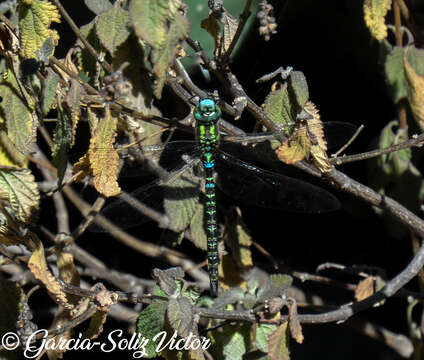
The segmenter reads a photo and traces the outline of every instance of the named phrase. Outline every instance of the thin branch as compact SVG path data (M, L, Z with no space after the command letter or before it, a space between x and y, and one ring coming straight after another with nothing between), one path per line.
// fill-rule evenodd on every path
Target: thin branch
M74 22L67 12L61 4L59 0L51 0L56 6L77 37L82 41L87 50L93 57L108 73L112 73L113 71L112 67L103 59L98 55L96 51L81 33L79 29Z
M356 131L352 137L335 153L333 154L332 155L333 158L337 157L349 147L358 136L363 129L364 129L364 125L361 125Z
M150 257L158 258L162 258L175 266L176 265L180 266L194 278L199 281L205 281L208 279L208 275L203 271L199 269L196 269L196 265L183 254L179 252L138 239L123 231L118 227L104 217L98 214L95 219L96 223L105 229L114 237L134 250ZM69 187L65 187L63 191L68 198L80 211L85 216L89 215L91 208L91 206L83 200Z
M352 162L365 160L376 157L393 152L408 148L415 147L421 147L424 142L424 132L421 135L415 136L408 140L399 144L391 146L386 148L373 150L368 152L353 155L345 156L334 158L329 159L331 165L339 165Z

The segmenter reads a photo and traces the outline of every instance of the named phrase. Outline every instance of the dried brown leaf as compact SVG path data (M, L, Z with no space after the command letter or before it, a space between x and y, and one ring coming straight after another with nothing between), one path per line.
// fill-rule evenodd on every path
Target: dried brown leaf
M287 321L278 327L268 338L269 342L268 349L268 355L271 360L290 360L289 343L289 338L287 330L288 326Z
M375 292L375 279L373 276L369 276L363 280L358 284L356 289L355 292L355 299L358 301L364 300L366 298L374 294Z
M289 310L289 326L292 338L293 337L300 345L303 341L304 337L303 338L302 328L298 317L297 308L297 304L294 298L290 298L290 301L286 302Z

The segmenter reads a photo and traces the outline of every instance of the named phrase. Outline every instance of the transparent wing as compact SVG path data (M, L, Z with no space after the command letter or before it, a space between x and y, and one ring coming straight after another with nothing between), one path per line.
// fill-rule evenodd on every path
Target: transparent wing
M332 194L321 188L297 179L274 173L246 163L224 151L219 151L217 155L217 161L216 165L219 176L218 184L223 191L228 195L244 203L262 207L285 210L286 211L304 213L317 213L333 211L340 208L340 203Z
M176 181L184 174L188 167L192 166L196 161L192 159L197 157L198 149L194 146L195 142L189 141L177 141L168 144L164 147L156 146L143 147L138 150L139 154L143 154L144 157L148 157L150 152L153 157L159 158L160 177L152 182L142 186L129 194L123 193L122 196L106 206L100 213L111 221L116 225L124 229L136 226L151 220L155 220L159 222L163 219L164 209L163 205L164 199L175 200L194 197L198 196L199 189L199 185L194 183L191 185L189 181L185 181L184 186L176 186ZM103 232L105 231L94 223L88 229L93 232ZM183 159L184 155L188 158Z
M325 137L329 149L341 146L347 142L353 135L358 127L350 123L344 122L335 122L326 122L322 123L324 130ZM259 142L267 140L273 140L274 138L272 133L264 132L266 133L260 133L253 135L248 135L241 137L230 137L230 141L252 143ZM314 125L307 125L313 130ZM291 129L287 128L287 132Z

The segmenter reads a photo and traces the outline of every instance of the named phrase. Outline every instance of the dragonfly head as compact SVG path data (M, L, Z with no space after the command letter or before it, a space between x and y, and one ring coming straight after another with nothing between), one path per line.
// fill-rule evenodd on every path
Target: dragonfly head
M207 98L200 100L199 105L195 108L194 113L195 119L200 122L207 123L215 123L221 116L221 111L214 100L210 98Z

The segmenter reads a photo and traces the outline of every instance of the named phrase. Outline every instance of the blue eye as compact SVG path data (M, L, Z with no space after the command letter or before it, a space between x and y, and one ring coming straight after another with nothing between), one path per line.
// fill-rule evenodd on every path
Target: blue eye
M199 102L199 106L202 110L203 111L210 111L214 109L216 105L215 106L215 102L211 99L203 99Z

